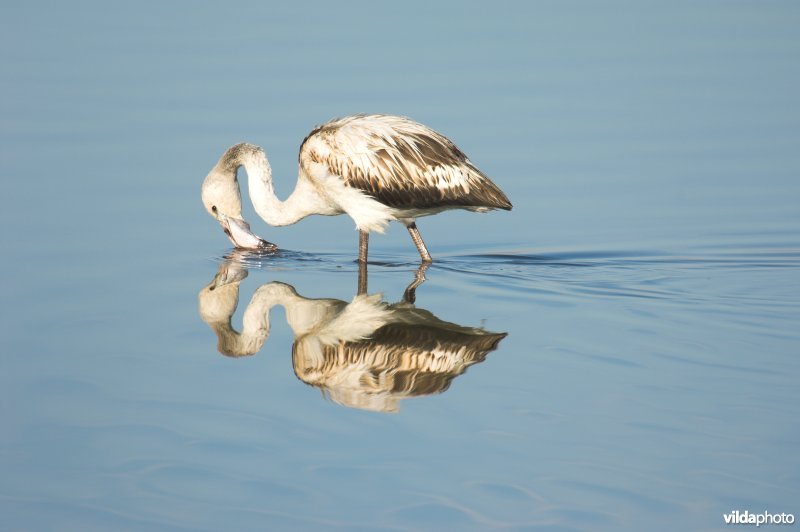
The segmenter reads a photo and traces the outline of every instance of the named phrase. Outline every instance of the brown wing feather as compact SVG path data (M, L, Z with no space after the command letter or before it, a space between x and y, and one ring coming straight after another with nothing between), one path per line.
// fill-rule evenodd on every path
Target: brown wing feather
M301 145L300 163L306 155L310 161L326 164L332 174L341 176L347 186L357 188L372 196L382 203L397 208L469 207L511 209L511 204L501 189L472 164L456 145L442 135L422 125L405 118L381 115L364 115L335 120L314 129Z

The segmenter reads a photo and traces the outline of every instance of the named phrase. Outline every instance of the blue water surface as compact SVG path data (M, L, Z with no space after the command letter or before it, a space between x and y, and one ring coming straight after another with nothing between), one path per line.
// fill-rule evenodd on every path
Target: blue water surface
M0 174L3 183L0 278L0 530L719 530L730 510L800 514L800 105L800 5L777 2L577 3L332 3L11 3L0 8ZM358 297L357 234L350 219L311 217L292 227L270 228L247 205L244 212L258 233L282 247L274 256L237 255L199 201L200 182L227 147L242 140L265 146L282 198L294 187L299 143L315 124L360 111L407 115L449 136L514 202L511 213L447 213L418 222L436 262L420 273L417 253L401 225L371 238L368 295ZM367 305L407 321L361 342L336 335L322 366L316 350L337 315ZM408 352L424 338L435 338L448 364ZM279 291L297 294L294 304L257 306ZM421 276L413 308L403 292Z

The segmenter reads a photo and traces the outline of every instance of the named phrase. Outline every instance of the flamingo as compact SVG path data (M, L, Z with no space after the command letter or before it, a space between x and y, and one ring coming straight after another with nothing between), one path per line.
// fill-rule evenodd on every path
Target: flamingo
M353 220L359 233L359 263L367 263L369 234L373 232L383 233L390 221L398 221L406 226L423 262L428 264L432 259L416 225L416 218L455 209L483 212L495 209L511 210L512 205L502 190L474 165L452 141L428 127L404 117L387 115L355 115L330 121L313 129L302 142L299 153L299 173L295 189L283 203L275 196L271 168L263 149L253 144L239 143L228 149L206 177L202 186L202 201L208 213L218 221L236 248L273 251L278 247L253 233L241 213L241 195L236 175L237 169L243 166L247 172L249 193L257 214L272 226L290 225L311 214L330 216L347 213Z
M238 306L240 284L248 275L247 268L238 262L239 252L235 252L220 266L215 278L198 293L198 306L201 317L217 335L219 353L232 357L252 356L261 351L269 336L271 327L270 312L276 306L284 306L286 319L294 334L292 358L295 374L300 380L321 390L323 395L344 406L383 412L397 412L401 400L410 397L432 395L446 391L453 380L473 365L483 362L508 334L443 321L429 311L413 305L414 291L420 282L418 275L407 288L402 301L392 304L385 302L380 294L359 293L350 302L331 298L310 298L300 295L293 286L277 281L265 283L256 290L243 313L241 330L233 329L232 318Z

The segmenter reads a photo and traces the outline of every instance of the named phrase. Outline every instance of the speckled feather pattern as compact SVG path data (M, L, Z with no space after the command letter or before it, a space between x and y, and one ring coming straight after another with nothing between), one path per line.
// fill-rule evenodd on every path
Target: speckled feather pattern
M340 176L345 185L359 190L387 206L398 209L419 209L475 208L480 210L499 209L511 210L512 205L500 188L470 162L461 150L449 139L427 127L404 117L384 115L357 115L331 121L316 128L305 138L301 146L299 160L301 168L313 176L315 164L324 164L331 175Z

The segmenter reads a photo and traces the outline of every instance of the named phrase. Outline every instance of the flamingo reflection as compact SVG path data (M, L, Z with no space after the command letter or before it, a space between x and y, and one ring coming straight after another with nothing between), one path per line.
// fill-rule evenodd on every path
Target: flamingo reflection
M430 312L414 305L416 287L424 281L425 263L420 267L400 302L389 305L380 294L366 294L366 265L362 265L359 277L359 292L350 302L327 298L309 298L299 295L291 285L275 281L264 284L257 289L244 312L241 331L234 330L230 320L238 305L239 285L247 276L247 269L235 255L221 264L212 282L201 290L199 297L199 314L217 335L219 352L230 357L250 356L258 352L268 338L270 329L270 310L277 305L283 306L295 338L292 348L292 358L295 374L300 380L321 390L324 396L341 405L373 411L396 412L402 399L441 393L448 389L452 381L470 366L484 361L488 353L496 349L507 333L493 333L480 328L462 326L441 320Z

